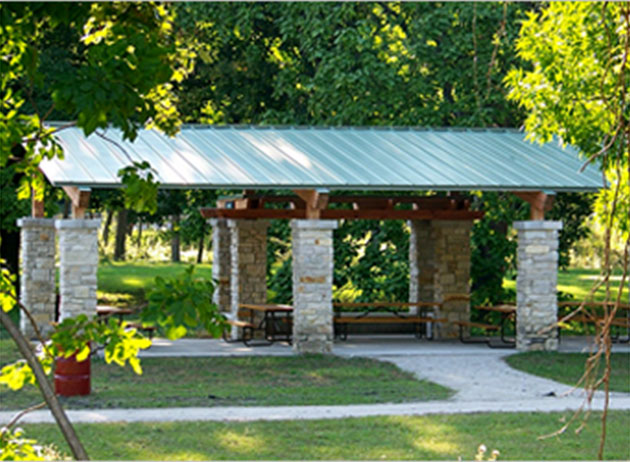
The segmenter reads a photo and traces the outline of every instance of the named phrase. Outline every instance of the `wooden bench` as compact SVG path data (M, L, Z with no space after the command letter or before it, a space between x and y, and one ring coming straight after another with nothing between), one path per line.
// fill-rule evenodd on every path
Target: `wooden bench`
M227 328L223 331L222 338L227 343L243 342L242 343L247 346L268 346L274 343L266 339L258 342L253 343L254 337L254 332L259 329L253 322L245 321L238 319L232 319L225 316L225 321L228 326L236 327L243 330L241 337L234 339L231 338L231 329Z
M346 340L348 335L348 324L411 324L415 325L414 334L418 339L422 337L421 325L428 323L443 323L448 321L446 319L438 318L425 317L410 315L403 316L401 315L385 316L371 315L361 315L357 316L335 316L334 321L336 332L338 332L341 340Z
M611 322L611 327L621 329L625 329L626 333L626 337L622 338L618 329L611 329L610 335L612 340L621 343L630 343L630 318L615 317ZM577 315L567 320L566 322L570 322L572 321L581 323L594 325L598 328L602 327L604 322L604 318L599 316L595 317L586 315ZM558 332L562 332L560 328Z

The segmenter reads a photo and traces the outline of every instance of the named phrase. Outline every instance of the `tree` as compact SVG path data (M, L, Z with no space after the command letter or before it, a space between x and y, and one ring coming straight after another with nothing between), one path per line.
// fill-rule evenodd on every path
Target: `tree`
M10 3L1 5L2 26L0 30L2 77L2 115L0 119L0 165L4 167L10 158L18 158L18 168L25 173L21 191L23 196L30 194L29 183L36 188L40 197L43 180L35 168L42 158L61 154L52 137L54 133L69 126L78 126L88 135L111 126L121 130L125 138L134 140L138 129L148 124L173 134L181 121L175 106L173 83L181 80L191 68L194 54L173 29L174 14L164 6L146 3L83 3L77 4ZM57 35L67 37L70 44L53 68L48 67L49 41ZM64 126L51 128L44 125L53 110L71 122ZM48 102L47 106L38 104L38 100Z
M174 14L166 6L146 3L96 3L58 4L38 3L3 3L0 7L0 63L1 67L0 166L4 169L9 162L14 162L15 172L23 174L17 199L32 196L42 201L44 193L44 181L36 166L43 159L63 154L54 141L53 134L70 126L79 126L87 136L92 133L107 138L101 131L111 126L121 130L125 138L133 140L138 129L144 126L155 126L170 134L176 131L180 121L175 105L173 82L181 81L191 69L195 55L190 46L173 28ZM43 346L47 363L59 355L70 355L77 351L80 358L89 353L89 341L97 341L107 344L106 360L124 363L128 361L138 370L137 350L147 343L117 323L101 324L83 317L65 320L56 328L51 346ZM7 314L16 306L15 291L10 273L3 268L0 292L1 320L20 348L27 361L3 368L1 380L17 386L29 382L38 384L76 458L87 459L86 454L46 383L43 370L30 351L26 341ZM121 174L129 189L141 193L155 189L155 183L138 184L138 170L146 169L145 165L133 165ZM58 54L53 66L48 66L52 42L60 39L70 46ZM70 122L58 127L47 127L46 122L54 111ZM5 445L11 437L7 430L2 432L0 442ZM29 316L28 308L17 302L23 314ZM137 198L147 206L146 199L139 194Z
M201 56L194 73L177 88L181 109L190 122L313 125L519 126L524 116L516 105L506 100L502 81L508 69L517 63L513 42L518 33L518 20L525 17L525 12L536 7L528 4L404 3L275 4L271 3L242 4L198 3L178 5L178 22L208 46L210 54ZM335 232L337 257L344 256L335 267L335 284L340 288L354 281L366 301L380 298L406 300L406 282L371 284L372 278L359 278L374 266L385 277L406 273L407 257L405 253L407 238L403 223L345 223ZM503 300L502 279L514 250L507 233L489 233L489 227L500 229L500 225L484 221L485 227L475 227L473 241L473 280L487 285L484 300L494 302ZM288 224L278 224L270 228L269 284L277 300L290 301L291 292ZM390 259L372 258L373 251L360 258L352 258L360 249L352 244L365 241L365 249L379 249L384 236L374 228L388 228L392 237L384 247L393 253ZM475 243L481 240L503 251L493 259L485 258ZM480 195L480 208L489 210L495 202L493 193ZM502 220L510 223L521 208L519 200L512 200L513 209ZM491 282L486 274L498 274Z
M506 78L510 99L516 101L529 112L524 124L532 139L544 142L556 137L563 143L569 143L578 147L588 162L593 162L601 167L610 185L605 183L597 198L595 211L606 228L604 262L601 269L601 278L593 288L591 294L601 285L606 286L606 300L611 304L604 306L604 323L597 339L597 348L587 361L583 378L591 396L598 387L604 386L606 398L602 420L602 435L598 455L601 460L604 454L611 348L610 325L620 304L622 294L627 292L628 259L630 247L630 99L629 93L630 73L630 2L610 3L561 3L551 2L538 14L530 14L523 24L517 44L519 56L530 65L530 69L513 69ZM612 236L618 236L624 247L622 261L612 261L610 249ZM612 272L615 266L621 267L623 272L616 298L612 299L610 289ZM602 358L605 363L603 375L598 377L597 370ZM586 309L582 305L578 311Z

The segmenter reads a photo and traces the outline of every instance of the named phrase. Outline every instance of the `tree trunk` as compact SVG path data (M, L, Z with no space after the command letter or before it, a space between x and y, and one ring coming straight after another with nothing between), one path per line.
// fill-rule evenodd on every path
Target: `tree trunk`
M106 211L107 215L102 233L102 235L103 247L107 247L109 238L109 233L113 215L115 213L111 210L107 210L109 211Z
M117 222L115 242L114 256L114 260L121 261L125 259L125 245L127 230L127 214L128 214L126 209L120 209L117 214Z
M202 263L203 257L204 246L205 232L205 224L202 230L202 234L199 240L198 245L198 249L197 260L196 260L198 264Z
M140 219L137 226L138 227L137 242L137 249L140 250L141 246L142 238L143 224L141 220L142 219Z
M172 262L180 262L180 236L179 229L180 217L178 213L172 216L171 228L172 232L171 245L171 258Z
M0 319L2 324L12 337L22 355L25 359L32 370L37 380L37 384L43 397L55 419L76 460L89 460L88 455L77 435L63 408L59 402L38 360L31 349L29 343L12 321L7 313L0 309Z

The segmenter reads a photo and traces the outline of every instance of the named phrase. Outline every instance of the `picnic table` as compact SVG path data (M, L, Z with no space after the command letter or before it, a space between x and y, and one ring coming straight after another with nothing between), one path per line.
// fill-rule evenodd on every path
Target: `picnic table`
M488 346L493 347L514 347L516 343L515 339L510 339L506 338L505 333L506 323L511 322L515 327L516 323L517 308L515 305L507 304L498 304L500 305L488 306L479 306L473 307L473 309L492 312L497 312L501 314L501 321L498 327L500 334L501 344L497 345L492 343L487 339Z
M433 317L426 313L427 309L432 312L441 305L436 302L334 302L335 314L334 319L335 333L343 341L348 339L348 324L413 324L414 334L418 340L424 336L430 340L434 337L428 332L425 325L448 321L445 319ZM339 313L339 308L349 308L357 311L351 314L343 314ZM420 311L419 315L403 311L416 307ZM388 312L387 316L382 314L383 308Z
M123 308L112 306L98 305L96 309L97 316L100 318L104 318L112 316L117 316L121 322L123 320L124 316L133 314L133 310L127 308Z
M243 335L236 341L241 341L247 346L265 346L270 345L277 341L285 341L291 344L292 340L292 320L293 306L282 304L255 304L245 303L239 305L239 314L243 314L243 318L248 319L226 319L228 325L234 326L242 329ZM264 342L252 342L257 332L263 334ZM263 313L263 318L258 322L256 318L256 313ZM224 340L231 341L224 334Z
M139 311L128 308L123 308L105 305L100 305L96 307L96 313L99 319L103 321L112 316L116 316L122 324L124 317L138 312ZM143 325L139 322L127 322L126 327L133 328L140 330L148 334L149 338L152 338L157 329L155 326L151 326Z
M589 312L587 311L582 314L577 315L571 314L560 317L559 322L564 320L580 322L584 324L592 324L599 328L603 325L604 319L601 309L608 307L612 309L616 302L598 302L592 301L588 302L576 301L564 301L558 303L559 307L578 308L582 306L599 309L599 312ZM630 304L621 303L618 306L617 316L611 321L611 338L613 342L626 343L630 343ZM619 332L625 329L625 337L622 337Z

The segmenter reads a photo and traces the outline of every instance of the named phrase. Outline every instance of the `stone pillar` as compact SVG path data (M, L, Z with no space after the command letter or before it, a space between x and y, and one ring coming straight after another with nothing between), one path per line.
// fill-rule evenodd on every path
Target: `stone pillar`
M55 231L53 219L39 218L22 218L17 221L18 226L21 227L21 274L20 300L30 311L43 336L52 330L51 322L55 322L55 300L56 296L55 283ZM20 318L20 327L23 334L30 339L35 338L35 332L29 320L22 314Z
M230 289L231 263L231 256L230 249L231 241L230 230L227 224L227 219L209 219L213 232L213 252L212 275L215 282L215 288L212 300L217 306L221 312L231 312Z
M557 320L557 308L558 232L562 227L562 222L556 221L523 221L514 223L514 227L518 232L518 264L517 287L517 321L516 332L517 349L524 351L541 350L556 351L558 346L557 329L553 328Z
M294 312L293 317L293 349L299 353L328 353L332 352L333 337L332 285L334 260L333 255L333 230L337 228L337 221L331 220L291 220L292 232L293 297Z
M230 246L231 261L230 268L231 273L230 282L230 290L231 316L236 320L241 303L263 304L267 302L266 270L267 266L267 230L270 224L269 220L234 220L230 219L227 223L231 235ZM232 333L232 338L238 338L240 334L239 330L233 326ZM257 312L256 324L262 320L263 314Z
M422 301L426 302L447 300L451 297L458 297L458 300L446 301L436 315L451 321L469 321L470 314L469 301L464 298L470 294L470 231L472 227L472 221L455 220L447 221L411 220L409 224L411 230L409 250L410 266L410 285L409 298L410 302ZM443 324L432 334L437 338L456 338L459 334L458 327L451 324Z
M60 320L82 314L92 317L96 314L97 297L96 293L97 287L98 248L97 235L101 220L89 219L63 219L55 221L55 225L59 235L60 277L59 283L61 300L60 307Z
M436 295L438 300L443 301L440 316L451 321L470 321L470 302L467 298L470 294L470 271L471 259L470 236L473 222L465 220L440 220L431 222L436 238L435 254L437 269ZM448 323L441 326L441 338L456 338L460 335L458 326ZM455 299L449 302L449 298Z
M408 224L410 228L409 255L409 271L410 275L409 284L409 302L429 302L438 300L436 293L437 269L435 254L435 232L431 225L431 221L427 220L410 220ZM414 310L418 314L423 310Z

